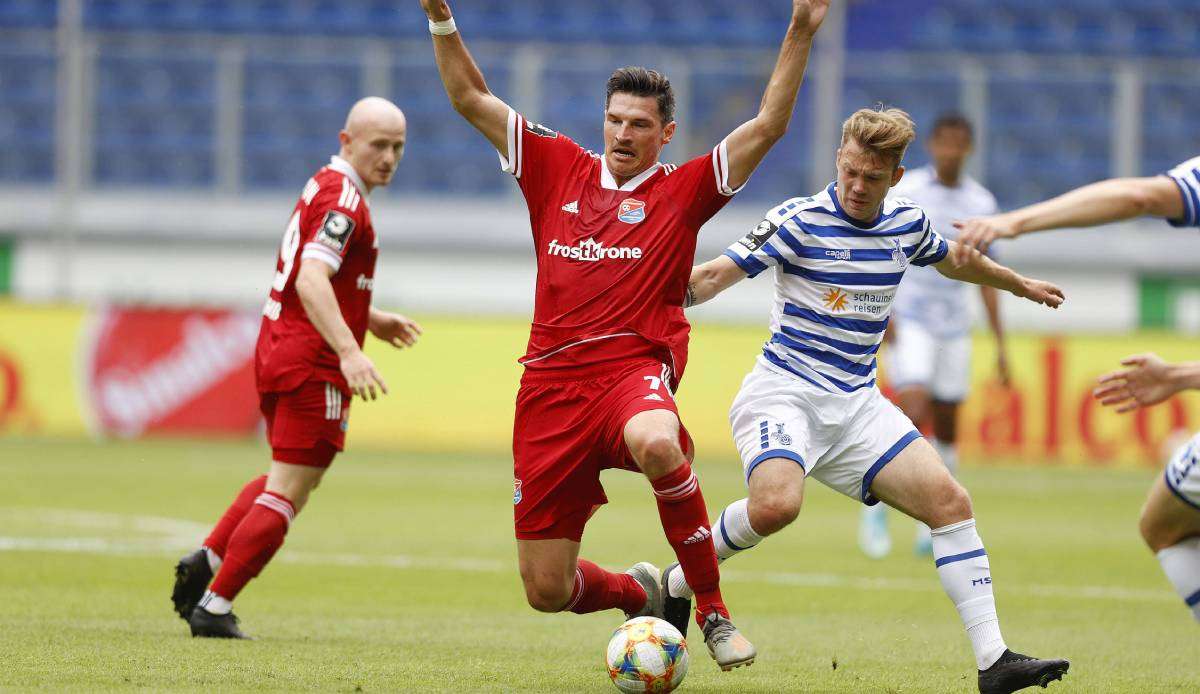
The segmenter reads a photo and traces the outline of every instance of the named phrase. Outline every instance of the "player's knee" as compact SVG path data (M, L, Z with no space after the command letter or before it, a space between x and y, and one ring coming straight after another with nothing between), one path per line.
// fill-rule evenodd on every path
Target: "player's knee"
M799 514L801 506L801 498L797 495L780 492L775 492L762 495L751 499L748 510L752 528L760 535L765 536L776 533L795 521Z
M531 608L539 612L554 613L562 611L570 599L569 589L564 582L543 579L537 580L525 580L525 589L527 601Z
M1155 553L1172 546L1186 538L1188 534L1179 528L1173 527L1159 516L1149 504L1142 512L1139 518L1139 532L1143 540L1149 549Z
M973 517L973 511L971 499L966 489L953 478L949 478L947 483L940 486L936 493L935 499L937 500L932 519L926 523L936 528L967 520Z
M685 460L678 437L657 432L652 434L645 435L635 442L631 442L630 448L635 460L641 468L651 479L669 473Z

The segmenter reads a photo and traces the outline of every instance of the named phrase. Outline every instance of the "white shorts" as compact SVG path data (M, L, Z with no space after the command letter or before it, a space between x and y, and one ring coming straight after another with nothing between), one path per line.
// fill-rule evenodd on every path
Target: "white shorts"
M729 413L735 442L742 460L747 484L756 466L769 459L782 458L794 461L809 475L835 490L869 505L879 502L870 492L871 483L878 472L910 443L921 436L909 419L874 387L860 389L852 393L828 393L772 366L760 357L756 366L746 377Z
M1165 477L1166 485L1176 496L1189 505L1200 511L1200 434L1197 435L1176 451L1166 466Z
M969 390L971 340L969 335L937 337L919 323L912 321L898 321L895 330L895 339L884 348L884 357L890 383L894 389L916 386L927 389L935 401L956 403L966 400Z

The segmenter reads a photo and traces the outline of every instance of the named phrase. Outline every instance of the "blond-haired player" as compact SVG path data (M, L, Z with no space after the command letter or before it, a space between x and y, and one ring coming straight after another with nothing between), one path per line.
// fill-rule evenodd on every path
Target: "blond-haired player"
M886 328L895 290L909 265L932 266L950 278L998 288L1053 308L1065 299L1053 284L1025 278L978 253L968 254L958 266L947 259L952 246L935 231L921 208L907 198L886 199L887 193L903 177L902 156L915 137L913 122L902 110L863 110L846 120L836 162L838 179L816 195L791 199L771 208L758 226L719 257L693 269L688 293L692 304L703 303L738 282L774 266L775 294L770 338L733 403L729 416L749 488L749 497L730 504L713 524L716 551L722 560L748 549L797 519L807 476L868 505L883 501L932 527L935 567L945 591L959 611L975 653L981 692L1009 692L1061 678L1069 666L1066 660L1041 660L1011 652L1002 639L992 590L989 560L976 529L970 497L903 413L883 397L875 383L875 356ZM670 594L683 597L689 591L680 571L668 567Z
M1140 178L1112 179L1085 186L1053 199L996 216L973 219L961 223L963 250L984 249L996 238L1013 238L1026 233L1061 228L1086 227L1145 216L1161 217L1176 227L1200 227L1200 156L1183 162L1164 175ZM1195 618L1200 622L1200 433L1171 456L1164 475L1155 482L1140 516L1139 529L1148 547L1154 552L1167 577ZM1184 389L1200 389L1200 362L1168 364L1154 354L1130 356L1122 362L1126 368L1101 378L1095 393L1101 403L1123 413L1161 402Z

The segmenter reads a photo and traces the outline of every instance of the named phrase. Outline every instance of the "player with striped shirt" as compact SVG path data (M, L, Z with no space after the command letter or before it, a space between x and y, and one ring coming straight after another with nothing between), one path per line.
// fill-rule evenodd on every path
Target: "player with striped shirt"
M1054 229L1087 227L1146 216L1163 218L1175 227L1200 227L1200 156L1180 164L1162 176L1139 178L1112 179L1085 186L1051 200L995 216L961 222L961 252L987 248L996 239L1015 238L1027 233ZM1196 619L1200 622L1200 433L1176 451L1168 462L1165 474L1154 483L1140 517L1139 530L1148 547L1154 552L1167 577ZM1094 393L1101 403L1123 413L1159 403L1185 389L1200 389L1200 362L1168 364L1154 354L1141 354L1122 360L1125 368L1102 377Z
M935 566L944 589L958 609L975 652L981 692L1008 692L1061 678L1069 666L1065 660L1041 660L1010 652L1002 638L992 591L989 560L975 525L970 498L909 419L876 388L876 359L897 287L909 266L932 266L951 279L992 286L1055 309L1065 298L1053 284L1025 278L978 253L967 254L957 266L947 257L953 245L934 230L925 212L910 199L884 199L903 175L902 156L915 136L913 124L903 110L859 110L845 122L837 162L838 179L816 195L791 199L771 209L758 227L716 259L694 268L689 287L691 303L702 304L739 281L773 268L775 291L770 338L731 406L730 419L749 488L749 497L730 504L713 524L716 551L723 560L752 547L797 519L807 476L867 505L885 502L932 527ZM673 566L667 569L670 594L686 595L689 587Z

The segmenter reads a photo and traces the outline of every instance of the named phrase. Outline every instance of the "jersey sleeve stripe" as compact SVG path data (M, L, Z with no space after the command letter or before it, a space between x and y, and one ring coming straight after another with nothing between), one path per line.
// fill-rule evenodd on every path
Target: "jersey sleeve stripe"
M301 259L311 259L323 262L333 268L335 272L341 269L342 257L332 250L322 244L314 242L311 242L305 245L301 255Z
M1168 221L1176 227L1192 226L1200 226L1200 167L1188 169L1188 165L1193 163L1197 160L1192 160L1178 167L1167 174L1175 183L1179 189L1184 203L1184 214L1182 218Z
M736 252L731 249L727 249L723 254L735 262L741 270L747 273L750 277L754 277L766 270L768 266L752 256L748 257L741 257Z
M727 140L723 140L713 149L712 158L717 188L721 194L728 197L732 197L738 193L745 187L745 183L736 189L731 188L729 184L729 173Z
M520 179L522 171L521 167L522 161L521 153L522 141L521 132L523 128L523 117L510 107L506 126L507 144L507 158L504 153L497 152L501 163L501 168L503 172L511 174L515 178Z

